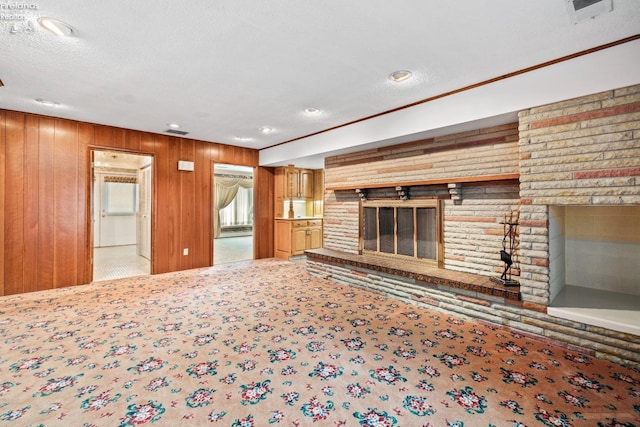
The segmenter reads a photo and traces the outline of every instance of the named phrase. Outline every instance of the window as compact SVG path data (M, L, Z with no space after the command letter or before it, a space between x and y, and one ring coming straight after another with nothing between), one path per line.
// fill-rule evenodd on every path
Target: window
M136 176L105 176L104 180L105 197L104 195L105 205L105 214L110 216L123 215L133 215L137 213L138 203L138 186Z
M441 202L437 200L414 200L410 201L388 200L362 201L361 220L361 246L364 253L370 253L388 256L395 256L419 260L439 266L442 262L442 237Z

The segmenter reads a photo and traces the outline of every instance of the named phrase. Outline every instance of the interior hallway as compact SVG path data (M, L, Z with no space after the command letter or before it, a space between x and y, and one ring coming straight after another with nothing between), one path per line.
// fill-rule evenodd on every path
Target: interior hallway
M136 254L136 245L128 245L124 246L118 246L98 248L94 248L94 282L108 280L112 280L116 279L150 274L150 261ZM252 235L237 237L230 237L215 239L214 265L233 262L244 261L253 259L253 254Z

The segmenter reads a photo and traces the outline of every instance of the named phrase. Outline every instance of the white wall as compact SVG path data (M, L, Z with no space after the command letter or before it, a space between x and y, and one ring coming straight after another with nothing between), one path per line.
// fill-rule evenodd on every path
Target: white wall
M564 287L566 283L565 237L565 224L566 216L564 207L556 206L551 206L549 212L549 255L550 277L550 301L553 301Z

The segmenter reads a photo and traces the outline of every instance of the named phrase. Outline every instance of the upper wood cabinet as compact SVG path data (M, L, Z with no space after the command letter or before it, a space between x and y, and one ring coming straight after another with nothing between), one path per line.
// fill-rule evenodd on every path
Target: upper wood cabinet
M314 174L313 170L296 168L291 171L287 168L285 168L284 191L285 199L292 198L298 200L313 200L314 196Z
M306 202L306 211L302 216L321 216L322 212L324 184L323 179L324 174L322 169L317 170L298 168L278 167L275 171L274 180L274 204L276 218L286 218L288 215L287 208L289 200L302 201Z

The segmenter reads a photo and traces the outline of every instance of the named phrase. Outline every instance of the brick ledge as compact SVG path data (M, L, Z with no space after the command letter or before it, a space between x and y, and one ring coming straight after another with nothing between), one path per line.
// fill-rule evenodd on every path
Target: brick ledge
M417 284L433 287L440 286L451 288L452 293L458 290L475 292L478 297L484 295L503 298L511 304L520 302L520 286L505 287L494 282L487 276L448 270L411 263L400 263L381 257L353 254L323 248L304 251L310 261L367 269L404 278L415 280Z

